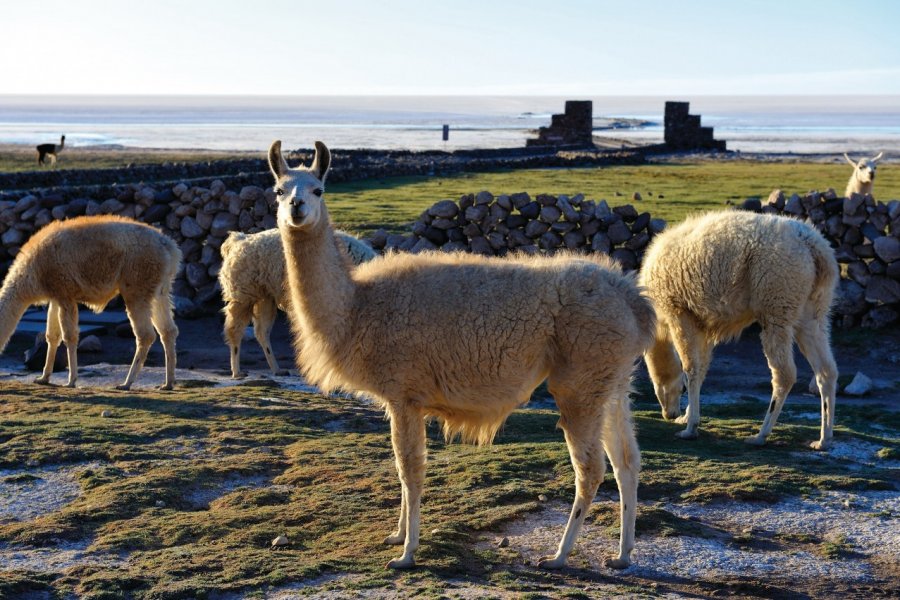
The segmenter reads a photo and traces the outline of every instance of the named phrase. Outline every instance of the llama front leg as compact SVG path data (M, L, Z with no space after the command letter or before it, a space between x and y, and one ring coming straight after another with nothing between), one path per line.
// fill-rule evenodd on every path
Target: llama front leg
M166 390L173 390L175 382L175 371L177 359L176 348L176 341L179 331L174 321L170 300L166 294L161 294L154 299L151 316L153 326L159 334L164 351L165 365L165 382L159 389Z
M41 376L35 379L34 382L40 384L49 384L55 362L57 351L62 339L62 335L60 319L60 311L57 303L50 302L48 308L46 331L47 353L44 368Z
M832 440L835 413L836 393L838 370L830 347L827 324L819 321L807 321L798 328L796 335L799 348L809 362L813 370L816 383L819 390L821 401L821 431L819 440L810 444L813 449L820 450L827 450Z
M277 314L277 307L274 301L270 299L259 301L254 307L254 314L253 316L255 337L262 348L266 359L270 369L273 374L279 376L285 376L289 375L289 371L281 369L277 361L271 348L270 336Z
M790 331L780 326L763 326L761 336L763 347L772 375L772 396L761 429L757 435L746 438L745 442L752 445L763 445L770 434L783 407L784 402L789 392L796 381L796 368L793 358L793 337Z
M396 464L402 487L401 520L405 507L405 542L402 556L387 563L388 568L405 569L415 567L414 554L419 545L420 523L420 505L423 488L426 455L425 444L425 428L424 419L419 409L406 402L402 407L390 407L392 443L395 455ZM398 529L403 530L402 524Z
M156 336L150 315L150 307L148 302L130 302L126 299L126 311L135 336L136 346L134 357L124 382L115 388L121 390L129 390L144 365L149 350L155 340Z
M542 558L537 565L542 569L558 569L564 567L605 473L606 467L601 439L601 422L599 416L587 416L578 414L576 402L569 403L557 397L561 413L560 425L563 429L575 475L576 492L575 498L565 530L555 555Z
M64 303L59 305L59 319L63 342L66 346L69 371L68 380L65 387L75 387L77 378L77 349L79 338L78 315L78 308L76 303Z
M707 342L705 334L693 323L691 317L685 315L680 318L672 329L673 343L682 362L688 395L688 404L685 414L674 421L680 424L687 424L685 429L675 435L682 439L697 439L700 420L700 391L711 361L712 345Z

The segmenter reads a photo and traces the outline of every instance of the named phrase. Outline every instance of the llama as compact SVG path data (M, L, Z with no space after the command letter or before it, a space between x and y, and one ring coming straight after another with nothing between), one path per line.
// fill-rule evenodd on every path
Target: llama
M849 198L854 193L862 195L872 194L873 185L876 173L877 163L883 156L883 151L876 156L870 159L862 158L856 163L844 152L844 158L854 169L848 181L844 195Z
M225 306L223 310L225 314L224 336L230 351L232 378L237 379L247 376L240 369L240 348L244 332L249 322L253 320L255 337L262 348L270 369L274 375L289 375L288 371L281 369L271 349L270 336L278 308L288 313L290 301L286 286L284 255L279 231L275 229L248 235L232 231L221 247L223 261L219 276ZM373 258L377 255L370 246L345 232L335 232L336 238L347 258L357 265Z
M633 430L629 394L635 360L651 343L656 320L650 302L640 294L632 278L626 276L606 257L566 256L495 259L458 253L392 254L349 270L337 248L322 195L332 155L320 141L311 167L288 168L277 140L269 150L269 164L276 181L277 219L283 242L299 365L306 379L325 390L345 389L374 398L389 416L392 442L402 491L398 529L383 542L403 546L403 555L387 563L390 568L412 568L420 532L420 503L423 490L426 454L425 418L441 419L445 438L489 445L506 418L545 379L561 413L560 420L576 475L576 497L556 554L541 560L539 567L563 568L605 472L604 450L612 463L620 495L621 536L618 556L606 563L615 568L627 567L633 547L640 456Z
M756 321L762 326L761 341L772 375L773 394L760 433L745 440L754 445L762 445L774 427L786 397L797 377L792 348L794 339L812 367L822 402L821 436L811 447L822 450L829 446L833 431L837 369L829 344L829 312L840 271L828 242L809 224L779 216L733 211L712 213L689 219L657 236L644 258L640 281L653 302L658 318L656 341L644 358L665 418L687 425L677 436L685 439L696 438L700 420L699 395L716 343L736 338L745 327ZM687 414L679 418L683 373L688 392Z
M59 144L46 143L36 146L38 154L38 165L41 166L45 165L45 158L50 157L52 166L56 165L58 154L64 149L65 139L65 135L62 135Z
M170 290L181 261L181 252L174 241L150 226L119 216L92 216L52 222L34 234L17 255L0 290L0 353L4 349L26 309L33 304L48 304L46 339L48 344L46 363L42 374L34 382L48 385L60 341L66 344L69 368L67 387L75 387L77 376L78 302L99 313L113 297L121 292L136 339L136 351L125 381L117 389L128 390L140 372L155 337L154 329L159 333L165 353L166 377L162 389L171 390L174 384L176 327L172 315Z

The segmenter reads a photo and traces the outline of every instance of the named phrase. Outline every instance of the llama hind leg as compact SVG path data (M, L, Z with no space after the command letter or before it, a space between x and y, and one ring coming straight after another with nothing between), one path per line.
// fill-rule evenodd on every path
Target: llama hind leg
M419 544L420 524L420 506L424 480L426 454L425 443L425 425L423 416L420 411L409 403L398 408L390 407L391 434L397 469L402 487L401 520L405 516L405 528L401 523L400 530L405 530L404 548L401 557L389 561L387 567L402 569L415 567L414 554Z
M559 544L556 554L542 558L537 565L541 568L548 569L558 569L565 566L600 484L605 476L606 466L601 438L602 423L600 413L600 407L582 403L554 394L561 413L560 425L564 433L575 475L575 498L565 530Z
M164 351L165 365L165 383L159 388L165 390L172 390L175 382L175 371L177 359L176 352L176 341L179 331L174 321L171 304L166 294L155 297L152 305L151 320L154 327L159 334Z
M270 338L272 329L277 315L277 307L274 301L270 299L266 299L257 303L254 307L253 313L254 333L257 340L263 350L266 359L271 371L274 375L283 376L289 375L289 372L280 368L272 350Z
M47 351L44 368L42 374L34 380L34 383L41 384L49 384L55 362L57 351L62 338L60 319L60 311L58 306L55 302L51 302L48 307L46 333Z
M78 315L78 306L74 303L66 303L59 306L59 320L63 342L66 346L69 371L66 387L75 387L77 378L77 349L79 338Z
M798 328L796 335L799 348L810 364L814 372L815 379L821 398L821 431L819 441L811 443L811 447L818 450L826 450L830 445L833 436L836 396L836 387L838 371L829 343L827 325L818 321L807 321Z
M406 537L406 531L408 515L407 503L405 486L402 486L400 515L397 529L395 533L386 537L383 542L385 545L401 545L405 543Z
M604 412L603 431L603 443L613 469L617 483L620 499L620 543L618 556L607 560L607 566L618 569L627 567L631 564L630 554L634 547L637 506L637 491L640 467L640 454L635 435L627 391L617 397L616 404L607 406Z
M134 357L124 382L115 388L121 390L129 390L145 363L148 352L156 337L150 314L151 310L148 302L130 302L126 298L126 311L135 336L136 346Z
M773 428L783 407L784 402L789 392L796 381L796 368L793 357L793 332L783 326L767 326L764 323L761 334L763 347L772 375L772 397L760 430L758 434L745 439L748 444L763 445Z
M233 379L240 379L248 375L240 369L240 350L244 332L252 317L252 306L244 303L229 301L225 307L225 313L224 336L230 352L230 362Z

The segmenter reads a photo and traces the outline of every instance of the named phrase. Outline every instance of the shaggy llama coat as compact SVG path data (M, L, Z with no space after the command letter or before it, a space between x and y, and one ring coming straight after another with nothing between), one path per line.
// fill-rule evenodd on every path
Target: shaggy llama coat
M748 443L763 444L776 422L788 392L797 379L792 347L795 340L813 369L822 401L821 436L812 446L825 450L832 439L837 371L829 342L829 312L839 275L838 266L828 242L811 225L784 217L732 211L703 214L665 231L654 240L645 257L639 281L653 301L658 317L656 342L645 358L665 418L678 417L683 373L689 398L686 414L676 421L688 424L679 437L696 438L700 420L699 393L716 344L737 337L744 328L754 322L760 323L763 348L772 374L773 395L759 434L748 439Z
M222 289L225 316L224 337L230 351L232 377L236 379L247 375L240 370L240 348L246 326L253 320L254 334L263 351L270 369L274 375L287 375L289 371L281 369L271 347L270 337L278 309L289 312L290 299L287 288L284 255L279 231L275 229L248 235L232 231L221 247L223 262L218 278ZM375 258L376 252L364 242L344 232L335 232L335 237L346 256L355 265Z
M165 351L166 373L164 389L173 389L176 362L175 343L178 331L173 319L170 293L173 280L181 264L181 252L175 242L152 227L126 218L113 216L92 216L52 222L34 234L21 249L11 267L0 292L0 352L6 346L25 310L32 304L48 304L46 340L48 344L47 358L43 373L35 382L49 384L56 352L61 341L66 344L69 368L68 387L74 387L77 380L78 302L99 313L118 294L122 295L136 340L136 351L126 379L119 389L129 389L143 366L148 352L156 337L154 329L159 333Z
M403 555L387 565L396 568L412 568L419 537L421 500L425 466L425 418L441 419L447 438L489 444L511 411L528 401L533 390L546 379L560 411L560 420L576 475L576 493L570 517L556 554L540 562L545 569L563 567L605 472L604 450L613 466L620 493L621 531L619 554L607 564L620 568L628 566L633 545L640 457L630 414L629 388L635 360L651 344L655 321L651 305L608 258L567 256L497 259L461 254L392 254L349 270L337 249L322 194L331 156L324 144L316 142L316 157L311 168L288 169L276 141L269 156L278 195L278 221L284 245L298 344L298 364L308 379L325 390L340 388L368 395L384 407L390 419L392 442L402 489L399 528L384 543L403 545Z

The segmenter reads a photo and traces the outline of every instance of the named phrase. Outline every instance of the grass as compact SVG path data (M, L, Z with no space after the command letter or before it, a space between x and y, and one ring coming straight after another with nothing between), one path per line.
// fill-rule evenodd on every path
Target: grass
M120 168L130 165L152 165L177 162L184 163L192 163L240 158L264 158L263 153L232 151L156 149L95 149L79 147L71 147L67 145L60 157L57 166L58 170ZM24 148L17 146L0 146L0 172L14 172L38 170L37 159L37 152L32 148Z
M738 203L754 195L765 201L772 189L781 188L788 194L835 188L841 194L851 171L846 163L773 163L742 161L706 161L694 163L674 163L592 168L538 169L463 174L439 178L417 177L398 177L330 185L328 189L328 207L334 221L344 227L358 231L383 227L390 230L399 230L407 226L436 201L449 198L456 200L464 194L487 190L497 195L525 191L534 196L541 193L574 195L581 192L589 199L606 199L611 206L633 203L639 211L649 211L653 216L676 222L693 212L726 208L728 201ZM879 199L900 198L900 170L886 164L881 170L875 188ZM633 192L640 192L643 199L637 202L631 200Z
M102 466L79 472L83 495L60 510L28 522L0 522L0 541L13 546L55 547L64 542L82 542L109 557L128 557L128 564L105 566L99 561L55 575L25 570L0 572L0 596L44 589L60 596L149 599L203 597L222 592L258 590L333 573L353 573L356 588L392 588L440 598L451 580L504 587L524 593L577 592L578 572L549 575L527 566L512 572L510 563L520 562L513 550L479 546L478 540L507 521L540 508L539 494L570 503L575 481L554 410L520 410L513 414L494 446L482 449L442 442L436 424L429 428L429 462L418 570L412 573L387 573L382 566L398 552L379 543L396 522L400 494L386 424L381 413L358 400L250 386L227 389L188 388L169 393L60 389L7 383L0 394L0 468L18 468L29 460L44 466L98 463ZM888 470L850 471L835 463L804 460L805 443L817 436L816 426L780 423L766 448L751 448L739 441L758 427L760 404L705 407L700 441L677 443L672 436L679 426L663 421L644 381L634 409L643 459L641 498L645 501L777 500L783 496L819 490L894 489ZM654 507L639 513L638 535L705 535L698 524ZM837 435L876 435L866 427L874 415L844 406ZM614 503L598 502L590 517L617 536L618 516ZM900 414L878 414L878 426L900 432ZM270 549L270 541L281 534L291 541L284 549ZM896 441L882 440L891 449L900 446ZM610 473L604 487L615 487Z

